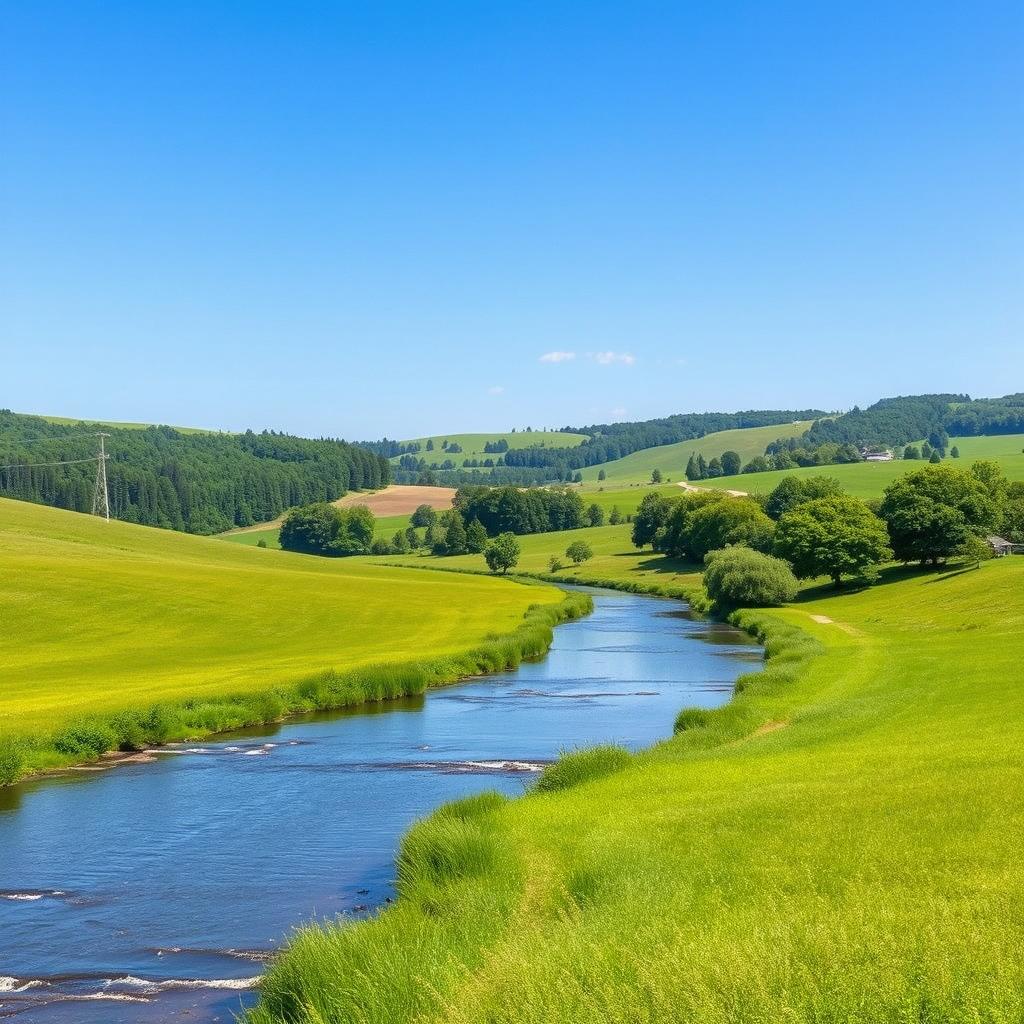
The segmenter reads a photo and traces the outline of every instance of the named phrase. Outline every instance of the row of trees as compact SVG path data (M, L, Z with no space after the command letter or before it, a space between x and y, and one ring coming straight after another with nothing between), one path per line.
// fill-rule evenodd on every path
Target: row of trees
M318 502L292 509L287 514L280 530L279 542L283 550L327 556L343 556L371 553L376 520L370 510L362 505L343 509L328 502Z
M388 460L361 447L332 439L311 440L269 431L238 434L181 432L167 426L136 429L106 427L108 459L107 472L112 515L122 521L205 534L270 520L293 506L336 499L351 490L382 487L391 481ZM41 418L0 410L0 466L13 468L0 469L0 495L82 512L91 511L96 464L87 460L96 452L95 424L53 424ZM48 465L72 460L72 465Z
M767 498L731 498L712 491L691 492L671 499L653 493L645 496L633 521L633 542L638 548L648 544L668 556L703 562L710 553L736 545L784 559L799 578L829 577L838 585L845 577L873 578L880 564L890 559L936 565L959 553L980 558L989 552L983 536L1001 529L1013 539L1024 534L1024 484L1010 484L997 463L982 461L965 470L946 465L926 467L907 474L890 484L880 502L870 503L844 494L838 482L830 477L785 478Z
M595 525L595 515L600 516L600 509L595 506L588 510L579 492L563 488L550 488L525 490L515 487L468 487L458 488L453 503L455 508L467 522L478 520L490 537L503 533L526 534L576 529L589 525Z

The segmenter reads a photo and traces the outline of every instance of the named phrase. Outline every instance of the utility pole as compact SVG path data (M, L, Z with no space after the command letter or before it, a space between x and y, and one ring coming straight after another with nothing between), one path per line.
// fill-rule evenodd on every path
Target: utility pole
M107 433L99 432L95 435L99 438L99 453L97 459L97 471L93 499L92 514L101 515L109 522L110 518L110 511L106 469L106 461L108 457L105 452L105 439L111 435Z

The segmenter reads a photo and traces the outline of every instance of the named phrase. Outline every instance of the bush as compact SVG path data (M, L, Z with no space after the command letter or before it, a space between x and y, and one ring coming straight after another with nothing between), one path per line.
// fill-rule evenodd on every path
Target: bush
M552 556L549 560L549 568L550 572L555 573L559 571L564 567L562 561L556 556Z
M593 552L590 546L584 541L578 540L571 543L566 550L566 555L574 564L578 565L593 557Z
M257 541L256 547L260 548L264 548L264 549L268 547L267 543L265 539L261 539Z
M744 547L734 547L712 552L705 558L704 586L711 600L717 605L727 607L756 607L780 605L792 600L797 595L798 583L790 567L785 561Z

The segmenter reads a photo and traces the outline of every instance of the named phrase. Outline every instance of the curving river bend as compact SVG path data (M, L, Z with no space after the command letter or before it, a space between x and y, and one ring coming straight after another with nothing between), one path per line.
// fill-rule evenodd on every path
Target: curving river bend
M396 846L412 822L442 803L489 787L516 795L559 750L611 741L639 749L670 735L674 716L683 705L717 706L731 698L735 678L761 659L761 648L733 627L692 619L678 603L609 591L593 591L596 609L590 617L558 627L549 656L519 669L430 692L427 696L339 713L313 715L212 742L166 749L147 764L125 764L100 772L86 771L0 790L0 1019L86 1024L226 1020L255 998L253 983L293 926L314 917L365 916L391 897Z

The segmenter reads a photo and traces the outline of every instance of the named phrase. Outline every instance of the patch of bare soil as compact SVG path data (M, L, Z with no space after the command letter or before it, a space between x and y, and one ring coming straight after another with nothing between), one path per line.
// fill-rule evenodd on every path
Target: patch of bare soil
M342 507L359 505L367 507L377 516L391 516L412 514L418 506L425 504L436 510L451 509L455 493L454 488L410 485L392 485L373 493L353 492L338 500L335 504Z

